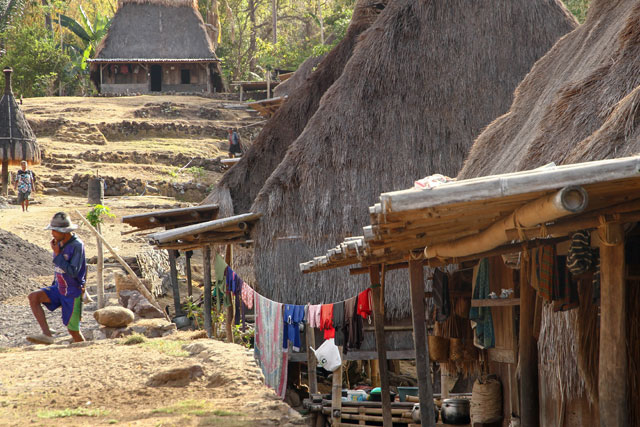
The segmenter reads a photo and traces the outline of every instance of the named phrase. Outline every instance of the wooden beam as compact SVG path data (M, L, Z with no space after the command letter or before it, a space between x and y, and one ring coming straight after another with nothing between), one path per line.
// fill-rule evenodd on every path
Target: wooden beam
M600 248L600 271L601 289L599 373L598 381L600 425L624 427L629 425L628 367L626 339L627 335L626 314L626 295L624 239L624 232L621 224L604 224L599 229L601 241Z
M309 393L313 394L317 393L318 388L317 383L317 360L314 353L311 348L316 348L315 339L315 332L314 328L311 328L308 323L305 326L305 333L307 352L308 379L309 381Z
M176 260L178 254L178 250L168 250L169 256L170 278L173 294L174 306L175 312L175 316L180 316L182 312L180 301L179 285L178 282Z
M204 282L204 313L203 313L205 332L206 330L208 338L213 338L212 319L211 313L212 309L212 285L211 262L211 249L208 245L202 248L203 258Z
M421 425L424 427L431 427L435 426L433 400L433 393L431 377L429 369L428 347L426 325L426 319L424 299L424 268L422 260L412 260L409 262L410 284L410 290L412 309L413 330L416 359L416 368L417 372L419 389L418 394L420 401Z
M471 300L471 307L494 307L513 306L521 304L521 298L496 298L494 299L479 299ZM535 305L535 300L531 303Z
M392 427L390 393L390 389L387 360L386 355L386 344L384 330L384 320L383 299L380 272L380 265L370 266L370 281L372 290L373 312L376 342L376 347L378 354L378 360L380 373L381 387L381 397L383 413L383 427Z
M332 391L331 414L331 424L335 426L339 424L341 420L342 416L342 387L343 365L341 364L337 369L333 371L332 380ZM341 360L343 356L343 347L338 345Z

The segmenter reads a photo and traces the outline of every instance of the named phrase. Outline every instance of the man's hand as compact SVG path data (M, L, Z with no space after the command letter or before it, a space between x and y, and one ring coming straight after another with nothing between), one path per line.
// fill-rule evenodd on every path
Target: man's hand
M50 243L55 256L57 256L60 252L60 248L58 242L55 240L57 239L52 239Z

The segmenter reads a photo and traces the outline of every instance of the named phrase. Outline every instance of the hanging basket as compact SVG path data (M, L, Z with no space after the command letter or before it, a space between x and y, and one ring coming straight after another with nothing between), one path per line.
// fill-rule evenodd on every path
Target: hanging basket
M479 357L478 358L479 354L478 349L474 346L473 342L471 339L466 341L463 350L463 355L462 360L465 361L477 361Z
M431 362L439 362L441 363L449 361L449 339L444 337L429 335L428 338L429 354Z
M472 423L492 423L502 419L502 390L500 381L495 378L478 378L475 382L472 389L471 410L471 415Z
M449 359L455 362L463 360L464 346L464 341L460 338L450 338L449 343Z
M508 267L512 269L520 269L521 259L521 252L517 252L515 253L511 253L502 255L502 257L504 264Z

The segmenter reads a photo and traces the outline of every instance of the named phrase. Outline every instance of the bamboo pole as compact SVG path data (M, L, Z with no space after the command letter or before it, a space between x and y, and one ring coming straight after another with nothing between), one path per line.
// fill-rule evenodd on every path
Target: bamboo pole
M175 316L180 316L182 312L180 304L180 297L178 281L177 272L176 259L178 254L178 250L168 250L169 255L170 277L172 288L174 304Z
M539 415L538 366L536 342L534 336L536 301L536 291L531 287L529 274L531 274L529 262L526 257L520 268L520 306L519 345L520 387L521 417L521 427L535 427L540 424Z
M212 286L211 263L211 249L209 246L205 246L202 250L203 256L204 282L204 323L205 329L209 338L213 338L212 320L211 316L212 306Z
M98 309L104 308L106 304L105 302L104 289L104 254L102 241L96 236L97 252L97 299ZM101 225L97 224L97 228L98 233L101 233Z
M416 367L418 379L420 405L421 425L427 427L431 427L435 426L433 400L433 393L431 377L429 370L428 346L426 326L426 319L424 299L424 267L421 260L413 260L409 262L410 284L410 290L412 309L413 334L416 356Z
M232 304L226 308L226 327L227 341L233 343L233 334L232 327L234 315L233 306L233 297L232 299ZM233 249L232 245L226 245L225 261L229 267L233 268Z
M74 211L81 220L89 229L93 234L100 238L100 239L118 262L123 266L128 273L134 280L134 284L139 292L153 305L164 314L168 321L170 320L164 311L159 305L151 293L146 288L130 267L104 238L89 222L78 210Z
M192 275L191 262L191 258L194 252L190 250L185 252L186 259L186 263L187 285L187 294L191 297L193 293L192 290Z
M626 339L627 335L626 314L626 294L625 269L624 236L622 224L604 224L599 229L601 241L600 247L601 289L599 370L598 380L600 425L624 427L629 425L628 367Z
M588 195L582 187L570 186L552 194L533 201L522 206L503 219L496 222L486 229L476 235L466 237L456 240L427 247L424 252L426 258L441 258L462 257L493 249L509 241L506 231L513 228L523 228L530 227L557 219L568 215L582 212L588 206Z
M331 414L331 424L336 425L341 422L342 414L342 389L343 365L341 364L337 369L333 371L332 382L332 391ZM338 346L340 357L342 361L343 355L343 346Z
M378 365L380 371L381 397L383 413L383 423L384 427L392 427L391 413L390 390L386 352L386 343L384 331L384 318L383 299L379 264L370 267L370 280L372 292L373 312L376 343L376 347L378 354Z

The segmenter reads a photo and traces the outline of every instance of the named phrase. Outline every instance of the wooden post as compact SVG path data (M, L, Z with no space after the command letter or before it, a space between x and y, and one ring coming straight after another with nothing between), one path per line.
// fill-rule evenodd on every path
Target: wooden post
M373 387L380 387L381 385L379 363L378 359L374 359L369 361L370 374L371 382ZM375 334L375 329L374 332Z
M226 308L226 326L227 342L233 342L233 337L232 326L234 319L233 304ZM226 245L225 261L229 267L233 268L233 248L231 244Z
M243 88L242 84L238 85L240 86L240 92L239 101L242 102L243 100Z
M424 267L421 260L410 260L409 264L411 301L412 307L413 335L415 348L417 376L419 389L418 393L420 404L421 425L424 427L435 427L433 399L433 393L431 377L429 370L429 356L426 326L426 319L424 297ZM442 384L443 390L446 385Z
M386 353L386 344L384 332L384 314L383 304L384 304L381 285L380 274L380 265L370 266L369 274L372 292L373 311L376 345L378 356L378 363L380 372L383 427L392 427L392 421L388 367Z
M1 195L3 196L7 196L8 194L8 188L9 174L8 170L9 162L8 158L6 158L8 154L7 151L9 150L5 150L5 155L3 160L2 161L2 169L1 173L2 179L2 191Z
M211 263L211 250L210 246L206 246L202 248L203 256L204 282L204 326L209 338L213 338L212 320L211 316L212 304L212 286ZM188 262L188 272L190 269L190 265ZM189 261L189 255L187 259Z
M192 296L192 279L191 258L194 252L191 250L185 252L186 259L186 263L187 285L187 292L188 296ZM209 263L210 261L210 254L209 255ZM210 249L209 248L209 253L210 253Z
M100 86L98 89L99 93L102 93L103 77L103 64L101 64L99 65L100 75Z
M317 393L317 372L316 374L317 360L315 354L311 349L311 347L316 348L315 339L315 333L314 329L307 325L305 327L305 333L307 352L308 369L309 391L310 394L314 394Z
M331 424L334 426L339 426L341 422L342 410L342 384L343 368L341 364L337 369L333 371L332 382L332 387ZM339 352L342 360L343 354L343 346L338 346Z
M521 427L534 427L540 425L539 414L538 364L537 357L537 347L534 335L534 322L536 307L536 292L530 285L531 278L526 276L531 274L529 261L525 261L520 271L520 315L519 338L520 389Z
M440 372L441 395L441 399L444 399L449 398L450 378L448 374L446 374L442 369Z
M209 93L213 92L212 91L211 73L210 64L207 63L205 66L206 68L207 88L207 92Z
M182 312L180 304L180 298L177 273L176 260L178 252L177 250L170 250L168 251L169 255L170 277L173 293L174 304L175 312L175 316L180 316Z
M601 287L599 374L598 380L600 425L625 427L629 425L628 367L626 339L627 335L626 318L626 298L624 232L621 224L606 224L598 228L601 240L600 249L600 271Z
M97 303L99 309L104 308L106 304L104 296L104 279L103 275L104 265L104 259L103 246L102 242L100 238L96 237L97 251ZM96 230L101 234L101 225L97 224Z

